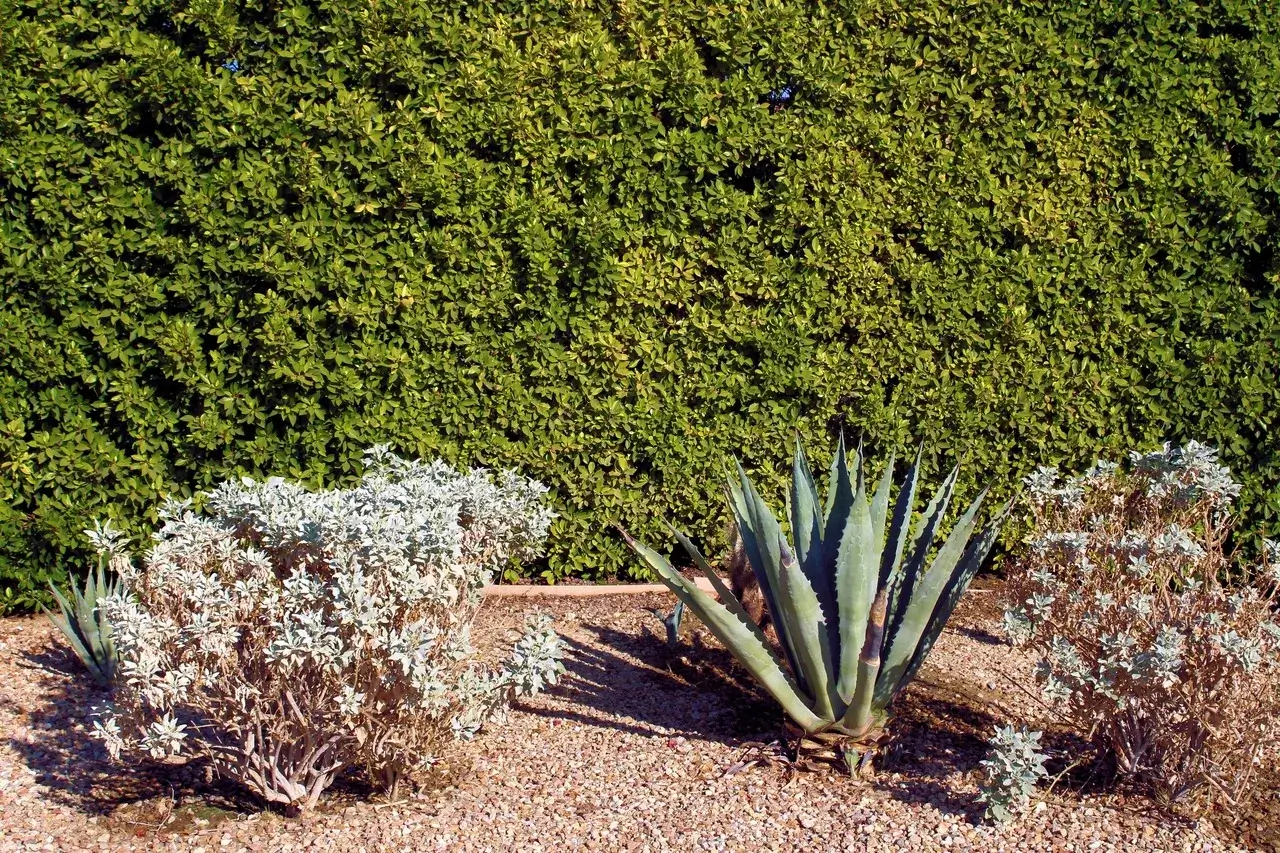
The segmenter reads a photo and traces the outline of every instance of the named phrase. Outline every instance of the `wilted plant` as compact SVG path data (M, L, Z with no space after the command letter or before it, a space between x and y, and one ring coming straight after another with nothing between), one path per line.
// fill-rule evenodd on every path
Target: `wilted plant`
M50 589L59 607L59 614L54 614L45 609L46 616L61 632L76 655L99 686L108 687L114 679L117 667L117 656L110 623L99 607L101 600L122 593L123 585L119 577L108 578L110 552L121 541L119 533L108 524L84 531L99 550L96 570L88 573L85 579L83 589L77 588L73 580L70 589L70 600L50 583Z
M1149 781L1164 796L1176 801L1193 792L1234 804L1251 787L1262 752L1277 729L1280 628L1272 620L1277 581L1274 562L1249 576L1229 578L1230 564L1222 550L1230 527L1229 505L1240 489L1209 447L1194 442L1146 454L1132 453L1128 469L1100 462L1082 476L1063 479L1054 469L1042 469L1026 480L1036 530L1011 577L1012 606L1007 619L1026 626L1031 647L1042 656L1038 675L1048 698L1102 751L1113 756L1119 774Z
M984 815L987 820L998 823L1005 823L1026 810L1038 780L1047 774L1044 765L1046 759L1040 747L1041 732L1030 732L1025 728L1016 729L1010 725L996 728L995 733L989 741L989 750L981 765L983 769L983 780L980 784L979 801L987 804Z
M953 470L922 513L914 514L919 458L911 467L890 511L890 494L894 469L892 457L873 494L868 494L860 448L851 467L842 441L834 457L824 506L803 451L797 445L789 501L791 541L739 465L728 481L727 493L745 551L771 615L786 664L687 536L675 534L716 590L719 602L678 573L663 556L627 536L627 541L669 587L779 703L807 738L842 754L852 769L871 754L880 738L890 703L915 675L971 579L991 549L1008 508L1002 509L988 527L972 539L983 494L975 499L930 560L935 537L951 499L959 469Z
M507 471L495 478L480 469L461 474L442 464L401 460L383 448L373 449L362 481L353 489L314 492L282 480L228 482L206 495L206 512L196 513L188 503L169 503L162 512L163 525L141 571L123 560L123 572L135 596L114 595L101 605L115 628L122 680L117 690L118 709L95 726L113 754L135 749L159 757L176 753L208 756L216 772L240 781L267 801L309 808L344 767L363 766L374 781L388 786L433 764L451 740L469 738L514 695L530 695L561 673L558 642L546 618L533 619L504 670L486 673L470 661L469 628L487 580L511 559L536 554L553 514L541 504L545 487Z

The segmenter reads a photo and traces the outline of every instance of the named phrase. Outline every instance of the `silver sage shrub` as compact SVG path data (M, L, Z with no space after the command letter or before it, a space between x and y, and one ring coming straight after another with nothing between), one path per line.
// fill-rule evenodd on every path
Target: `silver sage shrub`
M1237 805L1252 789L1280 725L1280 627L1273 621L1278 581L1272 543L1261 566L1237 566L1223 550L1230 528L1230 506L1240 489L1210 447L1193 442L1148 453L1132 453L1127 466L1099 462L1083 476L1063 478L1053 469L1042 469L1026 480L1035 530L1010 578L1012 602L1004 620L1010 639L1025 641L1040 656L1039 679L1047 697L1077 729L1113 758L1119 774L1149 783L1164 798L1193 805Z
M373 448L361 483L350 489L314 491L281 479L228 482L205 495L202 513L185 502L170 502L162 511L162 525L142 567L115 560L131 591L103 601L119 653L119 681L113 707L95 726L113 756L125 752L208 757L215 771L242 783L265 800L300 809L312 806L339 771L362 766L376 783L391 786L431 766L452 740L470 738L516 695L532 695L563 672L558 642L547 617L533 617L505 667L491 672L475 664L468 632L486 583L511 560L536 556L554 515L544 504L545 486L512 473L458 472L443 464L404 460L381 448Z

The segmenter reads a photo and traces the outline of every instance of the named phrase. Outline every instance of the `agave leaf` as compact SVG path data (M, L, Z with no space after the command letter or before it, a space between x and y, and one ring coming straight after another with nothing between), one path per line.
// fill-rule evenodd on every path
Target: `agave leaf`
M808 733L825 727L826 722L815 714L794 681L766 643L762 642L758 629L753 630L749 619L744 621L677 572L664 557L635 540L623 529L622 534L628 543L658 575L661 580L691 609L736 658L783 707L786 713Z
M841 540L845 534L845 527L849 522L849 512L854 504L854 479L849 474L849 456L845 450L845 434L841 433L827 479L827 505L822 536L824 565L823 571L831 580L832 597L835 602L838 623L840 608L840 583L837 566L840 556ZM840 652L838 624L836 634L837 641L836 645L837 659Z
M793 496L800 498L812 511L806 514L806 519L810 516L815 519L822 520L819 511L820 502L816 482L799 438L797 438L795 452L793 459L792 484ZM814 535L820 537L820 532ZM798 539L799 533L795 532Z
M832 618L829 625L834 659L839 662L844 654L841 644L838 563L842 537L854 501L855 487L850 473L849 462L843 432L841 432L828 474L827 487L827 499L824 511L823 550L823 575L828 578L831 595Z
M877 676L881 665L880 651L885 623L887 600L886 590L881 588L876 595L868 615L863 646L858 660L856 688L851 698L845 715L841 722L841 728L855 736L866 734L874 719L873 700Z
M779 524L772 511L754 488L748 476L739 463L738 470L740 484L736 494L741 496L746 526L746 531L739 525L745 548L749 538L754 544L754 549L747 547L747 555L773 618L774 627L792 672L804 692L811 696L815 693L797 653L796 634L798 630L794 610L784 598L781 578L782 546L785 541ZM753 549L759 563L752 558ZM731 483L731 495L735 492Z
M656 608L650 608L650 612L663 623L666 634L666 645L673 649L679 647L679 629L682 619L685 606L684 600L677 600L675 607L671 613L667 614Z
M718 596L721 603L755 632L762 643L769 645L764 635L737 598L723 582L691 540L680 530L668 525L679 542L712 585Z
M114 649L102 641L101 629L110 630L105 620L99 622L94 612L95 608L88 605L87 598L94 597L93 577L90 573L84 595L72 584L71 591L74 604L50 583L50 589L59 607L58 615L45 610L47 617L57 627L71 647L73 652L99 684L105 686L109 683L114 672Z
M61 617L66 620L69 625L71 622L71 618L75 612L75 608L61 592L50 581L49 586L51 592L59 606ZM51 614L50 618L53 618Z
M888 512L888 505L896 458L896 452L891 452L878 486L871 501L872 540L877 551L883 552L885 544L885 529ZM878 582L878 587L884 586L883 576Z
M831 681L835 667L827 627L818 596L801 569L787 544L784 540L780 545L781 560L780 565L781 593L779 599L785 615L790 621L788 629L795 643L794 652L813 700L813 712L829 722L835 720L838 708L842 711L843 707Z
M923 567L923 559L931 546L942 518L945 517L958 478L959 466L955 465L952 469L922 514L917 518L909 548L909 560L917 562L917 571Z
M917 491L919 478L920 450L909 469L895 501L893 513L886 532L887 536L882 551L879 578L880 585L890 590L888 602L889 614L893 612L894 591L901 581L902 557L910 527L911 516Z
M740 482L736 482L726 472L725 491L739 535L739 541L750 565L763 591L768 577L762 573L763 559L755 533L750 524L750 517L747 499ZM739 465L739 475L743 474Z
M986 494L985 489L973 502L957 523L938 552L925 575L914 589L903 588L904 614L897 632L886 647L882 667L877 682L874 701L877 708L885 708L896 693L905 671L915 653L940 597L964 551L975 524L976 515Z
M909 684L935 644L961 597L977 572L989 555L1012 506L1012 501L1008 501L996 514L987 526L975 537L970 540L961 559L952 574L930 618L915 652L894 691L894 697Z
M791 496L788 507L795 546L795 556L809 584L817 596L825 629L828 635L827 644L834 659L838 656L838 619L834 575L828 568L825 553L829 546L824 540L824 522L815 479L798 439L793 464Z
M106 683L114 680L118 659L115 647L113 627L100 609L103 598L114 596L124 589L123 580L118 576L108 582L104 572L105 560L99 560L97 584L98 588L95 594L95 614L103 649L103 667Z
M82 630L95 624L95 605L91 599L96 592L94 588L94 578L91 571L85 581L84 591L77 590L73 584L71 590L75 606L75 622ZM92 633L91 629L86 633Z
M883 645L898 623L897 603L899 592L903 582L903 565L902 556L914 506L919 480L919 469L922 446L908 470L895 502L893 513L886 531L886 538L881 554L879 572L879 586L886 590L887 610L887 623L883 635L881 656L884 652Z
M61 612L56 615L46 609L45 612L51 623L59 630L71 647L78 659L96 676L97 670L96 663L91 652L85 643L76 627L73 615L74 611L57 590L50 585L51 590L58 600Z
M113 650L110 625L98 611L98 605L101 597L105 597L108 591L103 568L103 561L99 559L95 580L95 572L90 572L86 578L83 594L76 594L78 625L84 639L100 669L104 669ZM73 593L77 593L73 585Z
M876 555L870 508L867 502L864 479L859 471L857 486L840 542L836 570L840 617L841 650L838 692L844 702L849 702L857 688L859 651L862 648L876 579ZM861 469L860 453L856 462Z
M900 561L901 568L890 587L888 603L888 623L881 657L887 660L889 647L894 641L906 612L906 608L918 584L937 530L948 508L954 489L959 470L957 465L935 493L932 499L921 514L917 517L913 536L905 558Z
M834 566L836 547L854 497L854 487L850 476L844 436L842 431L829 471L827 497L824 514L826 526L823 539L829 546L826 554L829 565Z
M750 483L741 465L735 461L738 479L726 475L726 492L739 534L739 539L770 613L775 614L779 613L776 595L777 582L767 569L767 559L772 555L763 546L754 521L754 502L751 498ZM780 619L774 618L774 627L792 673L799 674L798 665L794 658L787 635L786 626Z

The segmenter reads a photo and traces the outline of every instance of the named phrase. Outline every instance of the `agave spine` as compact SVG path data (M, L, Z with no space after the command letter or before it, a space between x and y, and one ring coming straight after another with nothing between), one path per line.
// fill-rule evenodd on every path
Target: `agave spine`
M687 536L672 530L719 595L718 601L678 573L664 557L622 532L628 543L779 703L795 724L809 734L824 732L860 739L870 738L884 722L889 705L915 675L970 581L990 552L1009 509L1009 503L974 537L985 490L974 500L930 559L935 537L952 498L959 468L953 469L922 512L914 513L920 457L918 453L889 512L894 463L892 456L873 493L868 494L860 446L851 464L842 438L833 457L825 504L820 504L817 486L802 448L797 444L788 501L791 541L740 465L727 479L727 495L746 554L771 613L785 662L777 657L766 638Z

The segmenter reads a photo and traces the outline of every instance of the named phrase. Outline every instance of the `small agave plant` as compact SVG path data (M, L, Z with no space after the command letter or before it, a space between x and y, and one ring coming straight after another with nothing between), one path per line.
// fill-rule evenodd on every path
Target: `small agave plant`
M666 643L668 648L674 649L679 647L679 633L685 608L685 601L678 601L671 613L665 615L661 610L651 609L652 613L661 620L666 631Z
M115 676L118 660L110 624L99 608L100 601L121 592L124 583L117 577L107 578L108 550L101 550L96 571L89 571L82 590L71 584L70 599L50 583L50 589L59 607L59 614L54 614L45 609L47 616L66 638L73 651L99 685L105 687L110 686ZM108 527L101 527L94 531L87 531L95 542L101 540L110 543L118 540L118 534Z
M798 728L801 739L829 758L842 757L852 772L871 758L882 738L889 705L916 674L968 584L989 553L1010 507L1007 503L980 533L973 537L985 491L974 500L930 559L932 547L955 487L959 467L953 469L921 514L913 513L918 482L919 454L889 507L894 465L892 456L873 494L868 494L860 446L851 464L842 438L834 456L825 503L820 502L817 486L802 449L797 444L788 508L791 542L739 464L727 480L727 492L743 546L772 616L785 663L696 547L680 531L672 531L720 596L718 601L676 571L664 557L622 532L628 543L775 699Z

